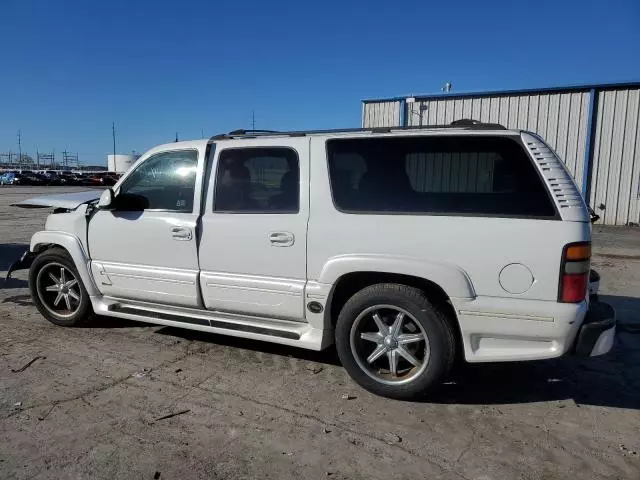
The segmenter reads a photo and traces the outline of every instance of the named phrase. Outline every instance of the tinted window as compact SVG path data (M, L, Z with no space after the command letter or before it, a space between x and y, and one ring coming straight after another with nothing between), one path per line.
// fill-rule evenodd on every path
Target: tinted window
M296 213L299 209L299 169L297 153L289 148L240 148L223 150L219 155L215 191L214 211L244 213L256 212L273 213Z
M119 192L119 196L123 194L139 197L145 205L145 209L157 209L187 212L192 212L194 199L197 164L197 151L185 150L157 154L149 158L143 163L126 179Z
M504 137L466 136L431 137L398 137L334 140L327 143L332 193L336 207L344 211L390 213L437 213L551 217L555 216L555 210L541 180L523 148L516 141Z

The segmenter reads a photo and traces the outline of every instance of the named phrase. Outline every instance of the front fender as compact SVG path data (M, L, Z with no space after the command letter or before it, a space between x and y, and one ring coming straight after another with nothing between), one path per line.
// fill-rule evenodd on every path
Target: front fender
M343 275L354 272L375 272L399 274L423 278L440 286L449 297L470 298L476 297L473 286L466 272L457 266L448 263L426 261L418 258L381 255L344 255L331 258L324 266L318 279L320 283L333 285Z
M90 296L98 295L100 294L96 286L90 273L90 259L84 249L78 237L69 233L60 231L47 231L39 231L32 236L30 246L30 250L35 253L40 251L43 246L48 245L57 245L67 250L73 261L77 269L85 288Z

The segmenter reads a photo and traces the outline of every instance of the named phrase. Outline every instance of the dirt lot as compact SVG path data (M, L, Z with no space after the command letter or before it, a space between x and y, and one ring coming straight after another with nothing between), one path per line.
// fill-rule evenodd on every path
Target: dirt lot
M589 360L570 358L545 362L469 366L461 368L437 396L424 403L397 402L369 395L350 380L332 351L318 353L213 335L101 318L86 328L66 329L50 325L35 311L28 294L25 272L19 272L0 292L0 479L93 478L187 479L191 478L362 479L553 479L576 478L640 479L640 230L597 229L595 267L601 272L603 297L616 307L620 324L615 350L608 356ZM46 210L22 210L7 206L14 201L61 189L30 187L0 187L0 272L26 248L31 234L43 226ZM14 373L36 357L34 364ZM160 418L177 412L186 412L171 418Z

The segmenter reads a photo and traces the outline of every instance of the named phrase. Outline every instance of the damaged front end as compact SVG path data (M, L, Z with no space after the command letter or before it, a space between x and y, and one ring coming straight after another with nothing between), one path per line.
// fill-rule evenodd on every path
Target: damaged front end
M20 270L29 269L31 265L37 254L28 250L23 253L20 259L12 263L9 268L5 277L5 281L7 281L11 278L11 274L15 271Z
M28 199L12 204L12 206L24 208L53 208L53 216L50 215L47 222L62 216L57 214L71 212L75 211L82 206L97 201L103 190L94 189L89 191L42 196ZM6 275L6 280L10 279L13 272L18 270L29 269L38 253L27 250L19 259L10 265ZM55 230L68 231L73 232L74 225L72 221L60 223L59 221L54 224ZM86 221L84 218L85 209L81 215L82 221L80 228L86 230ZM51 225L47 228L51 229Z

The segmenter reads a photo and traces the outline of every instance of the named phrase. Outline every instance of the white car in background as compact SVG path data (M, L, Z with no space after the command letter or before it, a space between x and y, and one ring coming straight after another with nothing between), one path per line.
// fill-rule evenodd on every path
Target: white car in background
M29 281L33 299L43 316L57 325L76 326L95 314L255 339L316 350L335 344L343 366L360 385L377 394L405 399L418 397L439 385L457 358L470 362L499 362L554 358L565 354L598 355L609 352L615 337L615 313L609 305L588 300L592 231L587 207L565 167L543 140L531 133L464 120L451 126L409 129L400 128L280 133L276 132L237 131L204 140L172 143L151 149L113 186L102 193L92 192L31 199L22 206L55 206L43 230L33 235L29 252L10 270L30 267Z

